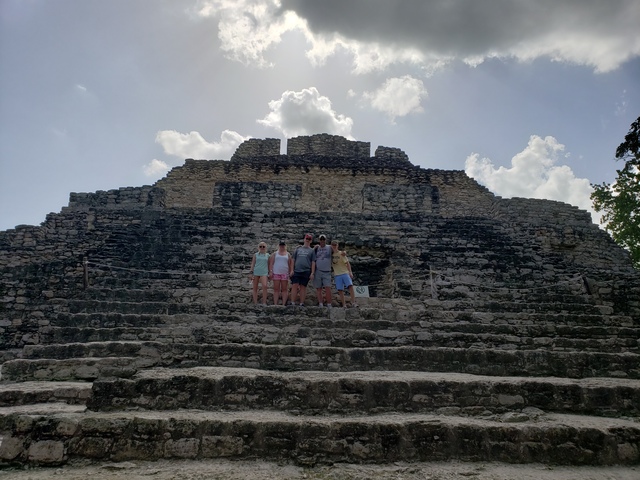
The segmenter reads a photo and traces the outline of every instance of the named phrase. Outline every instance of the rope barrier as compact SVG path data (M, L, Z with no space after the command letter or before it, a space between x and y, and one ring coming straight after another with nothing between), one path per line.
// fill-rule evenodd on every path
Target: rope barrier
M432 295L434 299L437 294L438 281L447 281L454 286L469 286L486 290L505 290L511 292L527 292L552 288L562 285L579 282L582 286L583 275L579 273L574 274L571 278L551 284L544 285L536 287L516 288L505 286L494 286L460 281L446 275L442 272L434 270L430 270L428 274L413 277L411 281L430 279ZM179 271L166 271L137 269L128 267L122 267L94 262L87 262L87 265L115 270L127 271L147 274L187 276L202 278L241 278L246 276L246 272L234 272L214 274L215 273L199 273ZM395 283L389 282L379 282L377 283L369 283L365 286L372 287L393 287Z

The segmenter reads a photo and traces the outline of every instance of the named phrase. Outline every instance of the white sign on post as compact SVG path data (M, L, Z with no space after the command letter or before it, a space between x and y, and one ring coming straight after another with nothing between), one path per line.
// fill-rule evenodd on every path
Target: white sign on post
M354 286L354 289L355 297L362 297L369 298L369 287L367 286Z

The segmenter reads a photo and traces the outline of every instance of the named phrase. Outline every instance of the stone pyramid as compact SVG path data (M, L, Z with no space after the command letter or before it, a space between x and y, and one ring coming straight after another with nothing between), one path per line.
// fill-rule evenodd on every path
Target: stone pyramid
M279 139L249 140L240 146L230 161L189 160L152 186L70 195L69 205L40 224L0 232L0 403L0 461L2 466L58 466L79 461L104 462L165 459L263 459L300 465L448 461L599 465L640 464L640 273L632 268L628 255L576 207L553 201L497 197L460 171L429 170L415 166L399 148L378 147L371 158L369 144L326 134L288 139L287 154L281 156ZM254 306L249 297L248 266L259 242L266 242L271 253L282 238L292 251L307 231L341 241L350 258L357 286L367 287L369 297L358 298L360 308L318 307L311 288L306 306Z

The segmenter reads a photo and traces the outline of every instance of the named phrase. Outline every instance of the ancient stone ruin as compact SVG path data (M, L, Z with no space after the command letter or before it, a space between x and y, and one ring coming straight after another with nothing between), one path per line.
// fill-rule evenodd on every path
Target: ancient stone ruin
M141 459L258 458L300 464L450 460L581 465L640 464L640 273L632 268L628 255L591 221L589 213L556 201L498 198L460 171L429 170L413 165L401 149L378 147L371 157L370 144L325 134L288 139L286 155L281 155L279 139L249 140L240 146L230 161L188 160L152 186L70 195L69 205L37 226L22 226L0 233L0 337L2 341L0 399L1 465L61 465L79 460L116 462ZM360 308L318 308L311 288L306 307L252 305L247 270L258 243L265 240L271 253L284 238L292 251L306 231L340 239L351 260L357 285L369 287L370 298L359 298Z

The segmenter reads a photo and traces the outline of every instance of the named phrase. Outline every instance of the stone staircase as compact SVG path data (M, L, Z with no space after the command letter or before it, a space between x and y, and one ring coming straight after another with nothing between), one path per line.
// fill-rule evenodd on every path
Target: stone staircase
M321 135L308 145L329 141L331 148L282 157L274 144L265 157L261 141L248 143L231 162L190 160L153 186L71 195L69 205L37 227L22 226L0 234L0 467L164 459L263 459L307 465L347 462L390 465L397 461L488 461L558 465L640 465L640 277L625 252L592 222L588 213L558 202L497 198L463 173L421 169L391 148L369 158L367 147L336 151L333 146L351 143ZM361 299L359 308L318 308L311 290L306 307L250 306L247 270L257 242L286 239L290 252L306 231L336 236L344 243L359 285L369 285L372 298Z
M487 295L485 299L431 300L363 298L359 308L317 307L309 300L307 307L250 306L246 290L227 302L200 300L184 302L184 284L170 290L145 279L126 288L105 282L68 299L52 299L55 308L48 323L39 329L39 343L23 347L20 357L3 363L0 393L0 454L3 464L60 465L78 460L115 461L169 458L261 458L307 465L319 463L458 460L583 465L640 464L640 322L633 316L615 314L588 298L561 292L535 293L516 301L508 293Z

